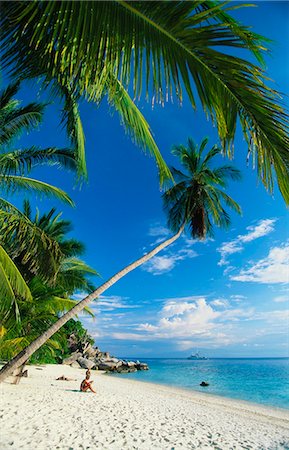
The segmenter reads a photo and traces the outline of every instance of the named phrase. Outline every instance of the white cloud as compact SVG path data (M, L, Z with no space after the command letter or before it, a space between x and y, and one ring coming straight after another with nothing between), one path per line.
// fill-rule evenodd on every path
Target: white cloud
M222 299L223 298L219 299L216 299L211 302L211 305L218 307L228 307L229 305L228 301L226 299Z
M84 299L84 298L88 296L89 295L85 292L81 292L83 291L79 292L78 292L74 294L73 294L72 298L75 300L80 301Z
M149 236L160 237L165 237L171 234L170 230L169 229L165 227L160 225L158 225L150 227L148 234Z
M109 337L110 336L114 339L119 340L123 340L142 341L148 341L152 340L150 336L140 334L136 333L129 333L127 332L121 333L115 332L117 333L109 333Z
M246 299L247 297L243 295L237 294L233 294L235 295L231 295L230 298L231 300L236 302L240 302Z
M154 275L160 275L164 273L170 272L176 266L177 262L189 258L193 258L197 256L197 254L194 250L188 249L181 249L177 251L177 252L162 256L155 256L145 264L144 264L141 269Z
M159 275L163 273L171 271L175 266L177 260L175 256L155 256L142 267L143 269L144 270L155 275Z
M216 311L206 302L205 298L201 297L193 301L179 301L170 300L165 303L159 314L160 318L156 324L144 323L140 324L138 328L139 331L144 331L154 336L154 338L183 338L198 335L206 335L213 326L213 321L222 314Z
M289 283L289 244L287 243L280 247L275 247L271 248L267 257L253 264L249 268L241 270L238 275L231 275L230 278L235 281L247 282L268 283L266 284L275 283Z
M286 328L287 333L288 333L289 315L289 309L287 310L280 310L261 312L256 315L256 319L260 320L264 320L268 323L273 324L276 326L280 327L282 324L282 322L285 322Z
M237 238L229 242L224 243L216 250L221 254L221 258L218 265L222 266L228 264L227 257L232 254L237 253L242 251L244 247L244 244L252 241L259 238L267 235L274 230L274 225L277 219L264 219L259 221L257 225L247 227L248 233L241 235L237 236Z
M102 309L100 310L111 311L117 309L122 309L137 308L140 306L133 304L127 302L128 298L115 295L108 296L104 296L100 295L98 299L94 300L96 301L90 305L91 308L97 310Z
M256 239L264 236L270 233L274 230L274 225L276 221L276 219L266 219L259 221L258 225L254 226L250 226L246 228L250 232L246 234L238 237L243 243L250 242Z
M278 296L273 299L274 302L279 303L285 302L289 302L289 297L288 295L286 296L281 295L283 296Z

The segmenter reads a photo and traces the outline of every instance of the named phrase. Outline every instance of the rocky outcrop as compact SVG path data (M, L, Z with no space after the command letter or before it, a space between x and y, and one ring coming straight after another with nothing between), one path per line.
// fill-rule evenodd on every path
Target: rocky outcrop
M82 357L82 353L78 351L73 352L68 358L63 359L62 363L68 365L70 365L76 361L80 357Z
M107 352L101 352L98 347L94 347L90 344L84 346L82 351L75 351L67 358L62 361L63 364L70 365L73 367L80 367L85 369L89 369L102 370L108 372L124 373L128 373L135 372L139 370L148 370L149 368L147 364L139 361L129 361L123 360L113 357Z
M95 362L92 360L81 356L81 357L78 358L77 361L82 368L87 369L91 369L95 366Z

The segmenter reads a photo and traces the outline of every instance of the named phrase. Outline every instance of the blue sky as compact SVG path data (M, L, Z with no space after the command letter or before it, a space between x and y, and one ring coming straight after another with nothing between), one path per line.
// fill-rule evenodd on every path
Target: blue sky
M155 356L186 356L197 350L211 357L234 356L289 356L289 242L288 237L289 223L288 212L276 186L273 197L269 195L258 180L252 165L246 166L246 144L239 132L236 140L234 165L242 171L243 181L231 184L229 193L242 207L243 213L241 217L232 213L232 226L228 231L216 230L214 238L203 242L193 241L186 235L143 267L133 272L121 280L92 305L96 316L93 320L85 316L81 318L100 348L118 356L144 357ZM33 203L43 212L57 204L65 217L74 223L73 236L84 242L86 246L85 260L99 272L102 278L94 281L99 284L150 249L154 243L169 236L161 200L156 168L153 159L143 154L125 134L116 114L112 115L105 101L98 109L93 105L82 104L81 113L85 131L89 182L79 189L72 174L42 167L34 170L33 176L55 184L68 192L76 203L76 208L71 208L52 200L34 199ZM164 108L140 102L139 106L150 124L157 143L168 164L179 165L170 152L173 144L185 144L190 135L197 143L205 136L209 136L209 144L214 145L218 140L215 128L208 122L200 109L195 114L186 100L182 108L169 104ZM288 93L289 2L258 2L256 7L236 11L235 16L258 32L274 40L271 55L266 57L267 71L279 91ZM18 145L65 146L67 142L59 124L59 104L48 105L44 122L40 129L22 138ZM44 99L36 84L24 84L18 97L25 102ZM20 195L14 202L20 206L22 199ZM287 107L289 98L284 98Z

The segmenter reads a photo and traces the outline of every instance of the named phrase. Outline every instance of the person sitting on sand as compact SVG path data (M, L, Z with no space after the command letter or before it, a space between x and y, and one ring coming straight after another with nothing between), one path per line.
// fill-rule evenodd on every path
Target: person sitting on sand
M89 381L90 375L90 370L87 370L85 379L81 382L80 389L83 392L87 392L85 391L89 390L94 393L96 393L96 391L92 388L91 384L92 386L93 381Z

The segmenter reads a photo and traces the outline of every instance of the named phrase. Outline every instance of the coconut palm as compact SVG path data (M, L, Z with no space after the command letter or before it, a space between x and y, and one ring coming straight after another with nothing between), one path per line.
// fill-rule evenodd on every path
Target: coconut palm
M229 216L222 205L225 204L240 214L240 207L223 189L227 187L227 180L240 180L240 171L228 165L213 167L214 158L221 153L221 149L215 146L203 157L204 151L208 139L202 141L199 148L189 139L187 148L183 146L176 147L174 151L178 156L187 173L183 173L173 167L172 172L179 179L178 183L167 190L164 195L164 206L168 213L168 222L175 234L146 254L114 275L65 314L42 335L28 346L5 366L0 372L0 381L25 361L70 319L77 314L86 306L128 273L145 263L162 250L177 240L186 228L192 237L203 238L212 233L213 224L220 227L228 227L230 223Z
M21 321L16 321L14 316L11 312L2 324L0 322L0 358L5 360L11 358L33 341L50 326L54 324L58 319L60 315L68 311L77 304L77 301L69 297L67 291L66 293L61 285L50 286L37 277L34 277L28 284L32 297L30 301L18 300L18 310ZM51 339L49 339L41 349L41 355L42 359L46 355L55 356L55 350L61 350L65 345L66 337L61 328ZM90 292L85 282L81 286L83 292ZM88 307L84 311L94 317L93 313Z
M25 200L23 209L25 214L49 239L58 243L62 256L57 272L52 276L53 282L47 282L46 277L35 276L34 269L19 253L14 259L18 268L27 282L32 298L24 300L20 297L15 299L16 311L10 308L6 314L1 317L0 324L0 358L5 359L10 358L20 351L58 320L59 316L76 305L77 301L72 298L77 291L91 293L95 288L90 278L98 273L78 258L85 251L82 243L74 239L67 239L66 234L71 231L71 223L60 218L61 214L56 214L54 207L46 214L40 215L38 211L33 218L29 201ZM65 334L60 330L53 338L49 340L41 351L41 356L48 355L54 355L55 350L59 350L65 343ZM21 243L13 241L5 245L13 255ZM85 308L86 312L93 316L92 310ZM45 264L41 259L37 265ZM41 256L35 255L36 258Z
M9 239L16 238L17 243L21 242L26 258L31 259L34 252L41 251L43 258L51 258L56 265L61 251L37 226L33 225L29 219L12 204L7 200L7 194L13 193L24 190L28 192L45 195L51 195L72 205L72 201L66 193L60 189L41 181L26 176L35 165L48 164L75 170L76 166L74 154L70 149L49 148L41 149L35 146L23 149L12 149L15 138L19 137L23 131L29 131L39 125L43 115L44 105L31 103L23 107L14 98L19 88L19 82L10 85L0 93L0 192L6 196L0 198L0 226L1 230L0 247L0 288L1 304L0 308L2 313L2 307L6 310L13 305L17 308L15 297L20 295L27 299L31 299L31 294L21 274L5 249L5 243Z
M175 96L181 102L185 91L194 109L198 95L205 112L217 126L224 154L232 156L236 126L239 120L250 153L254 153L258 174L268 190L273 190L273 168L276 174L280 190L286 202L289 203L288 169L289 165L288 143L288 118L280 103L278 93L266 85L266 77L262 69L262 59L267 43L265 39L233 18L230 11L244 5L222 2L193 0L173 2L116 1L98 2L84 1L30 2L3 2L1 24L3 49L2 62L13 76L25 78L40 77L45 85L52 85L65 101L64 117L71 140L77 143L80 167L85 171L84 152L84 138L78 108L79 99L84 98L99 104L105 95L120 115L123 123L139 144L150 150L156 157L162 179L170 175L153 140L148 126L129 95L128 89L136 99L144 94L154 102L164 103ZM256 64L231 54L233 49L246 49L258 59Z

